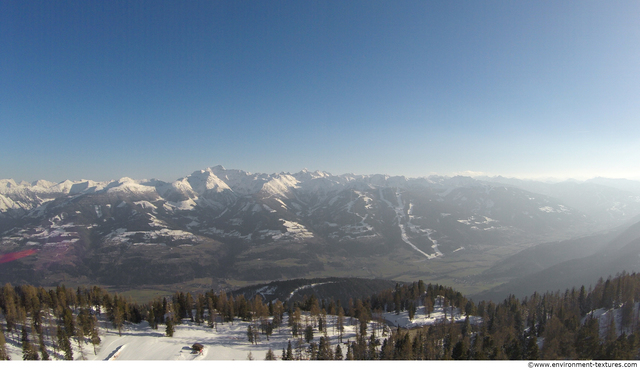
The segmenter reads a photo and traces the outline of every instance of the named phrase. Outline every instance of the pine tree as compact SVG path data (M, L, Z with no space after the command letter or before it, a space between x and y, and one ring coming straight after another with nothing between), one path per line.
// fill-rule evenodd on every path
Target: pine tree
M28 337L27 330L25 326L23 326L22 329L22 342L23 360L38 360L40 359L37 351L30 342Z
M320 338L318 350L318 360L333 360L333 353L330 347L330 344L328 339L327 339L323 336L320 337Z
M426 296L424 299L424 304L425 314L429 317L431 317L431 313L433 310L433 302L430 296Z
M114 328L118 329L119 336L123 335L122 334L122 330L124 322L124 310L120 304L116 302L116 306L114 308L114 318L113 322Z
M99 336L99 330L98 326L97 319L94 315L91 319L91 323L90 328L91 329L90 334L91 343L92 343L94 350L94 354L98 355L97 354L96 350L96 346L100 344L101 340ZM156 327L157 329L157 324Z
M303 345L304 341L300 338L297 339L295 346L295 359L298 360L302 360Z
M81 356L82 360L86 360L83 348L85 337L82 327L77 327L76 330L75 335L78 348L79 352Z
M527 344L525 352L525 356L524 359L527 360L539 360L539 348L537 342L537 338L535 335L530 337L527 340Z
M166 336L171 337L173 337L174 331L173 321L171 318L167 318L169 319L166 319L166 331L165 329Z
M2 328L0 325L0 361L9 360L10 360L6 345L6 341L4 333Z
M466 354L467 348L464 342L464 341L461 340L456 343L453 348L451 354L451 358L454 360L466 360L467 358Z
M63 321L65 332L68 336L71 336L75 330L75 320L72 312L70 308L66 307L65 306L63 313Z
M613 314L610 314L609 317L608 327L604 338L605 340L605 344L610 344L617 340L618 336L617 332L616 327L614 316Z
M193 323L194 320L192 308L193 306L193 298L190 292L187 292L184 302L185 318L190 318Z
M352 347L352 345L348 345L347 348L346 360L354 360L354 355Z
M204 300L203 302L204 297L200 294L198 294L196 298L196 310L195 321L198 325L202 323L204 319L203 320L204 310Z
M309 360L318 360L318 349L316 344L312 342L309 346L307 351Z
M409 334L402 334L396 341L394 355L394 360L411 360L413 359L412 355L413 353L411 341Z
M598 319L589 316L579 328L576 334L576 342L575 342L577 357L580 360L596 359L600 356L599 323Z
M312 341L314 337L313 332L313 327L309 325L305 327L304 335L305 341L308 343Z
M247 333L248 341L252 343L253 344L255 344L254 338L254 334L253 329L251 324L250 323L247 327Z
M67 360L73 360L73 354L70 341L69 338L65 332L61 327L58 327L57 333L57 337L58 345L62 350L64 353L64 359Z
M341 306L338 309L337 323L338 335L338 339L339 343L342 343L344 328L344 312Z
M235 316L234 307L234 300L232 295L228 300L226 307L227 322L228 321L230 321L233 326L233 321Z
M600 307L603 307L607 309L611 309L614 304L616 296L615 290L614 283L613 284L610 278L606 280L602 294L602 298L600 302Z
M155 316L153 307L152 306L149 310L148 318L147 320L150 327L150 328L155 329L157 329L157 325L155 321Z
M219 315L217 310L216 309L212 309L214 310L209 314L211 315L210 319L211 319L210 327L215 329L217 332L217 325L218 317Z
M541 357L545 360L568 359L572 359L575 357L574 334L571 332L562 324L557 316L553 315L548 321L545 327L544 336L544 343L542 348Z
M343 355L342 351L341 346L340 344L336 344L336 346L334 356L334 360L343 360Z
M46 346L44 340L44 336L41 332L38 336L39 342L39 347L40 353L42 356L42 360L47 361L45 360L50 360L50 356L48 352L47 351Z
M14 329L17 320L16 297L15 290L10 283L6 283L3 289L2 294L4 305L4 314L7 328L7 332L11 333Z
M622 315L621 324L622 328L630 328L633 322L634 312L633 314L634 309L634 305L635 305L632 299L628 301L623 304L622 309Z
M390 339L384 339L381 347L380 354L380 359L383 360L393 360L394 342Z
M294 358L292 348L291 341L288 341L288 343L286 351L286 360L294 360Z
M269 349L265 356L265 360L276 360L276 358L272 350L270 349Z
M400 284L396 282L396 286L394 294L394 298L395 314L398 316L401 310L401 297Z
M408 312L409 318L412 322L413 321L416 311L415 303L412 301L410 301L408 307Z
M516 337L509 342L506 350L506 354L509 360L523 360L523 352L520 342L520 338Z

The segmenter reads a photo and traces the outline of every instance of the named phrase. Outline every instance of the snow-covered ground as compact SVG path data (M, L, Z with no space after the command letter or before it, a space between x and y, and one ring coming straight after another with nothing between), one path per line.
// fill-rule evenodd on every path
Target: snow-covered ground
M605 337L610 325L611 319L613 319L616 329L617 334L631 334L632 330L631 327L623 328L622 325L623 318L622 317L622 308L620 307L610 309L606 309L602 308L591 311L586 315L598 319L599 325L599 332L600 338ZM635 302L633 308L633 316L637 316L640 309L640 302ZM584 324L586 317L581 319L581 324Z
M157 330L150 328L147 322L136 324L126 324L121 336L111 323L101 320L100 325L101 342L95 355L91 343L83 345L83 351L85 360L224 360L247 360L250 354L256 360L263 360L270 348L279 360L283 349L287 347L288 341L291 341L294 352L298 338L292 336L291 329L286 324L288 318L285 313L285 323L275 330L268 340L265 335L260 335L257 344L249 343L247 335L248 322L237 320L232 323L217 324L217 329L209 328L207 324L198 325L187 320L182 324L176 325L173 337L166 337L164 325L159 325ZM356 319L350 325L350 318L345 317L342 350L345 356L347 351L346 342L355 340ZM338 342L338 332L336 328L336 317L328 315L327 320L327 337L333 350ZM8 339L7 346L11 360L22 361L21 343ZM195 342L205 345L202 355L191 352L191 347ZM305 324L314 325L308 313L303 313L301 321L304 329ZM72 340L75 360L83 360L76 342ZM322 334L315 327L313 340L317 345ZM377 336L384 340L381 328L378 324ZM374 323L369 323L368 334L374 330ZM49 350L52 359L56 360L53 353ZM306 349L309 345L304 343L302 347ZM302 331L299 338L303 338Z
M250 354L256 360L263 360L270 348L279 360L282 353L290 340L294 351L299 339L292 336L291 327L287 326L288 316L284 314L284 324L274 330L268 340L265 335L261 334L256 345L248 341L247 332L250 322L236 320L232 323L218 323L216 328L209 328L207 324L198 325L187 320L176 326L173 337L166 337L165 332L165 325L159 325L157 330L150 328L147 322L136 324L126 323L121 336L111 323L100 318L100 333L101 341L95 355L91 343L84 344L81 355L76 342L72 340L75 360L128 360L247 360ZM442 302L442 298L438 298L431 314L427 315L423 306L419 307L412 321L405 310L398 315L393 312L384 313L382 317L388 325L410 328L444 322L445 311ZM346 343L355 339L357 320L345 316L342 348L343 356L347 353ZM337 316L326 315L326 335L333 350L338 343ZM7 341L7 347L12 360L22 361L21 342L11 339L9 334ZM322 334L317 328L317 319L313 319L307 312L302 312L301 322L303 329L307 325L314 325L314 341L317 345ZM382 341L391 330L382 328L386 325L370 321L367 332L367 336L375 331L377 337ZM457 308L446 307L447 322L451 320L452 313L456 322L464 321L464 317ZM205 345L202 354L194 353L191 348L194 343ZM55 360L60 360L61 356L55 357L48 343L50 356ZM479 323L479 317L470 317L471 324ZM304 351L309 345L305 343L301 344ZM299 338L303 338L302 331Z
M451 323L452 315L455 322L464 322L466 316L462 314L459 308L453 308L449 306L445 309L443 306L443 299L438 297L430 314L427 314L424 306L418 307L413 319L409 319L409 315L407 311L400 312L397 316L394 312L383 313L383 316L388 325L406 328L413 328L445 322L445 311L446 313L446 321ZM470 316L469 318L470 324L477 324L481 323L481 318L476 316Z

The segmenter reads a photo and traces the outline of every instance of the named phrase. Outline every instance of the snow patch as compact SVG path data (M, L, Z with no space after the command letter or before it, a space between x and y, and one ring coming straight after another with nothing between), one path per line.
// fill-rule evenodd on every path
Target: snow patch
M466 316L462 315L460 310L461 309L449 306L445 308L443 304L444 296L437 296L432 313L427 313L424 306L418 308L414 317L414 319L409 319L409 315L407 311L403 311L396 315L395 312L391 312L383 313L383 317L388 324L394 326L408 329L422 326L431 325L438 323L455 321L456 322L464 322ZM478 324L482 322L481 317L473 316L469 317L470 324Z
M296 222L284 220L285 219L279 219L284 222L282 223L287 229L286 236L291 236L296 239L313 238L313 233L309 231L302 225Z
M271 213L275 213L277 211L270 208L270 207L265 204L262 205L265 210Z
M137 201L133 203L143 208L144 209L149 209L156 210L157 208L157 206L148 201Z
M167 211L173 211L177 210L186 211L193 210L197 205L197 203L193 200L195 199L188 199L186 200L177 202L173 202L169 201L162 205Z
M540 207L539 210L543 212L550 213L568 213L569 211L569 209L562 205L558 205L558 208L554 208L550 206L548 206Z

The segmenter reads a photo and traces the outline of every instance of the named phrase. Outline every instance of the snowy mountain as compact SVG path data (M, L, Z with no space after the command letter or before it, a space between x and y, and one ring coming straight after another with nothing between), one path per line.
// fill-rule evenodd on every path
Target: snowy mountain
M80 181L17 183L12 180L0 180L0 256L30 250L32 254L6 264L0 272L0 282L54 283L65 280L122 285L164 284L211 278L213 284L229 281L266 281L293 277L338 276L391 278L422 276L433 272L432 267L463 257L474 258L502 246L506 257L532 244L563 239L603 229L615 222L620 223L640 213L640 199L614 195L612 199L623 212L612 213L608 223L596 222L593 216L559 199L510 185L464 177L433 176L421 178L380 175L333 175L322 171L272 174L254 173L217 166L198 171L172 182L124 178L106 182Z

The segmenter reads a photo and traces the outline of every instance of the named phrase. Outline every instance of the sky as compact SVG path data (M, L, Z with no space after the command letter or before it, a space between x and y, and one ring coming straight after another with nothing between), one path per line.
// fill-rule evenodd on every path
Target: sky
M171 181L214 165L260 173L297 172L304 168L334 173L383 174L417 177L433 174L480 174L532 178L552 177L585 179L597 176L640 180L640 1L224 1L4 1L0 2L0 178L31 181L37 180L151 178Z

